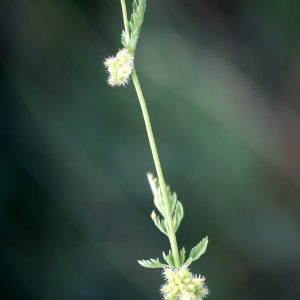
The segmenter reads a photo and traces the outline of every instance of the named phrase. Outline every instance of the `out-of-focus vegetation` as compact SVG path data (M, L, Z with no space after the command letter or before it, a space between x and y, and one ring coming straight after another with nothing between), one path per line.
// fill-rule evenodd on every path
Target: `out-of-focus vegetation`
M125 88L112 88L107 85L102 59L116 53L121 46L120 36L123 25L119 0L71 0L67 1L45 0L2 0L0 4L1 26L0 154L0 257L1 265L0 299L54 299L161 299L158 291L161 281L160 270L146 270L138 265L137 259L148 257L161 257L161 251L169 251L168 240L158 233L149 216L153 208L152 197L145 174L154 169L139 105L132 84ZM136 57L136 65L147 102L167 183L176 191L185 208L185 217L178 233L179 246L186 246L188 251L204 236L208 235L210 241L206 256L192 266L193 272L205 275L211 294L208 299L237 300L298 300L300 292L300 97L300 2L295 0L275 1L169 0L149 0Z

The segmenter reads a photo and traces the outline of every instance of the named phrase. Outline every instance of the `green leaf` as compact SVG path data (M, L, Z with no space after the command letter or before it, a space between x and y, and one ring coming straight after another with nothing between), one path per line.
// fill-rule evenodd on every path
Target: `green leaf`
M208 237L205 237L198 245L193 248L192 249L190 253L189 258L186 262L185 265L188 266L194 261L200 258L200 256L204 254L206 250L208 243Z
M121 42L126 49L128 49L129 45L128 45L125 31L123 29L121 36Z
M165 211L164 204L162 196L160 187L157 178L154 178L153 174L151 173L147 173L148 180L153 194L154 196L154 203L157 208L162 215L163 216L165 217Z
M159 230L168 236L167 231L167 229L165 225L165 221L160 219L160 217L156 215L154 211L153 211L151 215L151 217L154 223Z
M156 259L151 259L149 260L138 260L138 263L144 267L149 268L162 268L166 266L168 266L159 262L159 259L155 260Z
M164 203L160 186L157 178L154 178L152 173L147 174L148 179L152 192L154 196L154 203L158 210L164 218L164 223L157 217L155 212L152 218L156 225L161 231L167 235L168 231L168 224L166 220L166 211ZM181 202L177 200L176 192L172 194L169 186L166 186L166 190L172 216L175 232L176 232L182 220L184 215L184 211Z
M171 250L169 250L169 255L166 255L163 251L163 257L165 260L170 266L175 268L175 264L173 255Z
M184 247L183 247L181 251L180 252L180 264L183 265L184 264L185 256L186 251Z
M165 208L162 194L161 189L162 188L158 187L156 195L154 198L154 203L157 208L164 218L165 218L166 214L165 212ZM158 181L157 182L158 184Z
M133 5L133 12L130 19L129 24L129 28L131 32L130 37L130 50L134 52L136 47L140 32L144 17L146 6L146 0L134 0Z
M175 233L179 227L180 224L183 218L184 214L183 206L182 205L180 201L177 201L175 211L173 217L173 222L175 229Z
M174 213L177 201L177 195L174 191L173 195L170 190L169 185L167 188L167 193L170 204L171 210L171 214L173 215Z
M205 237L200 243L191 250L190 257L192 257L194 261L200 258L200 256L204 254L206 250L208 242L208 237Z

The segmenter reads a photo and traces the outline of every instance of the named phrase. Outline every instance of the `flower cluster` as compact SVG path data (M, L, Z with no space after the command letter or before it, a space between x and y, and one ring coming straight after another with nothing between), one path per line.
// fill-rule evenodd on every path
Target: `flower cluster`
M117 53L116 57L111 57L107 58L104 62L104 66L107 68L108 74L109 72L108 84L112 86L116 86L125 85L129 80L133 67L133 55L126 49L122 49Z
M170 267L164 268L163 274L165 279L167 280L167 283L161 287L161 292L164 296L164 300L201 300L210 293L206 286L204 282L206 278L199 276L195 276L186 268L188 267L183 266L177 271Z

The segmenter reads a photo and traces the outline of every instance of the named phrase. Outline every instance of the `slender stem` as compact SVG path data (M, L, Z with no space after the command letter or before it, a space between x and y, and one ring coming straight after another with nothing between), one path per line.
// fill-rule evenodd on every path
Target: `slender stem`
M172 216L171 210L167 194L166 185L164 179L160 162L155 142L154 137L146 104L139 82L135 69L133 69L131 76L136 90L142 111L146 127L147 134L149 139L150 146L156 169L161 190L165 208L166 208L166 217L168 225L168 235L171 246L172 252L174 259L175 267L178 268L180 267L180 262L178 248ZM122 9L126 36L128 42L130 38L128 23L127 12L125 0L121 0Z
M123 16L125 31L126 35L127 43L129 42L130 36L128 25L128 21L127 14L126 4L125 0L121 0L121 4L122 8Z
M166 217L168 224L169 234L169 238L176 268L180 268L180 264L178 248L172 217L171 210L167 194L166 185L164 179L160 162L155 142L152 129L148 112L145 101L139 82L135 69L134 68L131 75L138 97L142 111L145 123L150 145L155 165L163 198L165 209L166 207Z

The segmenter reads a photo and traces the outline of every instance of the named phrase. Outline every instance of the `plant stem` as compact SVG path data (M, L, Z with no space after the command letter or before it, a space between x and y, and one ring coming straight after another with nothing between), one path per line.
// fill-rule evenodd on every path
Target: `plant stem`
M168 235L176 268L180 268L180 264L178 248L172 217L171 210L167 194L166 185L164 179L162 170L158 154L152 129L148 112L145 101L139 82L135 69L134 68L131 75L138 97L142 111L145 123L150 145L158 177L160 187L162 192L162 196L164 201L164 205L166 210L166 217L168 224Z
M123 16L125 31L126 35L127 43L129 42L130 36L128 25L128 21L127 14L126 4L125 0L121 0L121 4L122 8Z
M174 225L173 223L171 210L167 194L166 185L164 179L160 162L156 146L154 137L146 104L139 82L136 72L134 67L131 75L138 97L142 111L143 116L150 145L154 162L158 177L159 183L162 193L164 204L166 211L166 217L168 225L168 235L174 259L175 266L177 269L180 267L180 263L178 247L176 238ZM130 37L129 33L127 13L126 4L125 0L121 0L122 9L124 22L125 30L127 41L129 41Z

